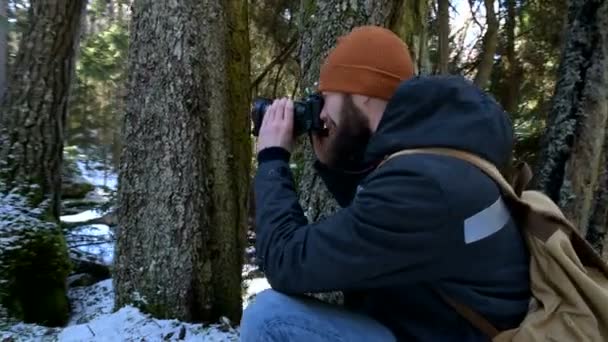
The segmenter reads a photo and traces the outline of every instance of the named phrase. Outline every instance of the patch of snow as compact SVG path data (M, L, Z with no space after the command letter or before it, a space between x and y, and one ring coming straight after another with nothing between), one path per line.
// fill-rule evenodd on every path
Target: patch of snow
M98 342L123 341L127 342L152 341L212 341L223 342L239 340L238 328L232 328L228 323L209 325L184 323L174 319L169 320L155 319L131 306L126 306L113 313L114 297L113 287L111 278L90 286L71 288L68 294L72 307L72 316L66 328L50 328L29 324L20 323L12 325L5 330L0 329L0 340L17 341Z
M256 294L262 291L271 287L266 278L256 278L248 281L248 288L247 292L248 296Z
M252 279L244 280L245 285L247 288L246 293L243 299L243 310L249 305L251 301L256 295L262 291L271 287L266 278L256 278Z
M72 308L72 316L66 328L50 328L29 324L20 323L10 326L4 330L0 329L0 337L2 341L28 341L89 342L123 341L128 342L151 341L215 341L219 342L238 341L239 337L238 327L234 328L224 319L222 324L207 325L186 323L173 319L164 320L160 319L155 319L131 306L126 306L113 313L114 295L112 279L108 279L86 287L76 287L69 290L68 294ZM246 280L247 287L246 299L251 298L261 291L270 287L265 278Z
M112 279L106 279L90 286L84 287L78 287L70 288L68 294L72 309L72 316L68 324L69 326L73 325L84 324L100 316L112 313L114 302L114 295Z
M117 187L117 175L111 171L105 170L107 171L102 170L103 165L101 163L95 162L90 161L87 169L86 164L83 160L77 160L76 163L83 177L89 182L97 186L105 186L111 189L115 190Z
M21 322L10 326L5 330L0 330L0 341L12 341L19 342L24 341L49 342L57 340L57 336L61 330L60 328L52 328L40 326L33 324L27 324Z
M106 265L111 265L113 261L115 244L113 234L108 225L102 224L93 224L79 227L73 231L68 236L68 244L71 246L76 246L75 248L90 255L94 255L99 261ZM80 238L86 239L88 238L93 240L88 243L79 243Z
M94 202L102 203L107 202L109 193L98 187L96 187L85 196L85 200L89 201Z
M247 278L249 277L249 274L259 269L260 268L256 265L250 264L245 264L244 266L243 264L242 277Z
M137 309L131 306L125 306L113 314L100 316L89 323L66 327L59 335L59 342L102 341L175 341L179 340L190 341L238 341L238 331L229 328L224 332L217 325L205 327L201 324L195 324L183 323L177 320L161 320L152 318L142 313Z
M102 224L90 224L92 225L87 225L83 226L75 232L77 232L77 234L85 235L102 236L111 236L112 233L108 225Z
M77 222L83 222L104 216L102 211L91 209L91 210L87 210L82 212L78 214L70 215L65 215L60 217L61 221L70 223Z

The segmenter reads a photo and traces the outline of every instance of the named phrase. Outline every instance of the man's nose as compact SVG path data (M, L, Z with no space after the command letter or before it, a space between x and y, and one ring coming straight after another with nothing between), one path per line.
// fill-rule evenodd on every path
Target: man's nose
M319 116L322 121L327 121L328 117L328 115L324 107L321 111Z

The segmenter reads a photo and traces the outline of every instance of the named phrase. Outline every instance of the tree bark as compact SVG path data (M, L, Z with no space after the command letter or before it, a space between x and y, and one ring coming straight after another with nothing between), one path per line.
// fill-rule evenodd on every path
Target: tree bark
M407 43L418 70L423 69L428 70L428 57L425 35L428 7L427 1L372 1L320 0L314 1L308 0L302 2L301 12L304 19L302 24L300 56L302 75L300 86L302 90L313 89L318 79L321 64L335 43L338 37L347 33L357 26L369 24L384 26L389 28L403 39ZM295 173L301 193L301 202L309 220L316 221L335 211L338 207L335 201L328 192L324 184L317 176L312 166L315 159L314 153L307 138L301 141L294 153L294 160L299 164Z
M123 131L124 146L119 176L119 203L115 271L116 307L133 304L157 317L174 318L186 321L215 321L222 315L238 323L242 313L241 274L247 223L247 205L251 158L249 107L249 48L247 18L247 2L216 0L194 1L177 0L173 1L139 0L134 3L130 41L128 91Z
M431 69L426 46L426 27L428 6L426 1L369 1L359 0L355 1L337 0L303 0L301 4L301 13L303 20L300 25L301 29L300 64L302 77L299 81L301 95L314 88L318 79L321 64L339 37L351 31L354 27L369 24L387 27L397 34L407 43L415 65L421 73ZM315 156L308 138L302 138L293 153L293 160L297 167L294 172L300 194L300 201L308 219L313 222L319 220L336 211L339 206L313 168ZM342 292L329 293L313 294L316 298L335 304L342 304Z
M86 0L63 0L45 1L39 0L30 2L28 21L31 25L21 38L19 51L11 73L8 92L4 99L0 113L0 164L0 176L9 189L24 186L32 205L36 206L46 199L50 200L49 214L52 219L59 220L62 152L68 100L74 69L74 58L79 38L81 18Z
M448 68L449 64L449 35L450 31L449 20L449 12L450 0L438 0L438 10L439 32L439 74L448 74L449 72Z
M480 56L480 61L474 83L481 88L485 88L490 79L494 63L494 56L496 52L498 36L499 23L494 8L494 0L484 0L486 12L486 23L487 28L483 38L482 50Z
M395 0L387 15L389 16L387 26L407 43L415 68L416 73L423 74L430 74L432 69L428 45L429 2L421 0L410 1L400 0Z
M606 157L608 150L607 134L608 126L608 0L570 0L567 33L555 91L536 171L534 185L546 193L561 206L564 212L598 250L606 256L607 185L608 163Z
M507 35L507 51L506 55L507 63L507 84L503 100L501 101L504 108L508 113L514 113L518 110L520 87L521 81L523 76L521 66L517 57L515 49L515 32L517 16L516 15L516 0L507 0L507 17L505 23L505 27Z
M7 86L7 77L8 55L8 34L9 28L7 8L8 10L8 0L0 0L0 67L0 103L6 92Z

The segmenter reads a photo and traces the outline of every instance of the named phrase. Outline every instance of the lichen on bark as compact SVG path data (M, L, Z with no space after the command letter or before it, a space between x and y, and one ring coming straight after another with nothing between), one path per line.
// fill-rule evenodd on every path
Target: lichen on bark
M568 7L568 20L564 47L551 109L535 175L534 186L548 194L552 199L558 203L565 213L599 251L604 243L606 207L601 201L605 196L605 175L608 169L605 156L608 151L606 147L606 137L608 125L608 0L570 0ZM598 226L598 222L603 222L604 227Z
M247 5L241 2L212 0L195 2L139 0L134 2L129 57L129 91L123 131L124 147L119 176L119 201L118 220L121 228L117 237L115 282L117 307L132 303L134 294L138 295L139 306L158 317L169 317L189 321L216 321L222 315L237 323L242 313L241 294L241 269L245 234L247 195L251 157L248 122L249 92L249 63L247 29Z

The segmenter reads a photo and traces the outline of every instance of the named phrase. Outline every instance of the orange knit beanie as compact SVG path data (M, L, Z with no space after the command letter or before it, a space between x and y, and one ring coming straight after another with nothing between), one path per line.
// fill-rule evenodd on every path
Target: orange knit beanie
M388 100L401 82L412 77L414 73L412 62L407 45L395 34L390 30L376 26L362 26L356 28L346 35L339 38L336 46L326 58L321 68L318 91L331 91L370 96Z

